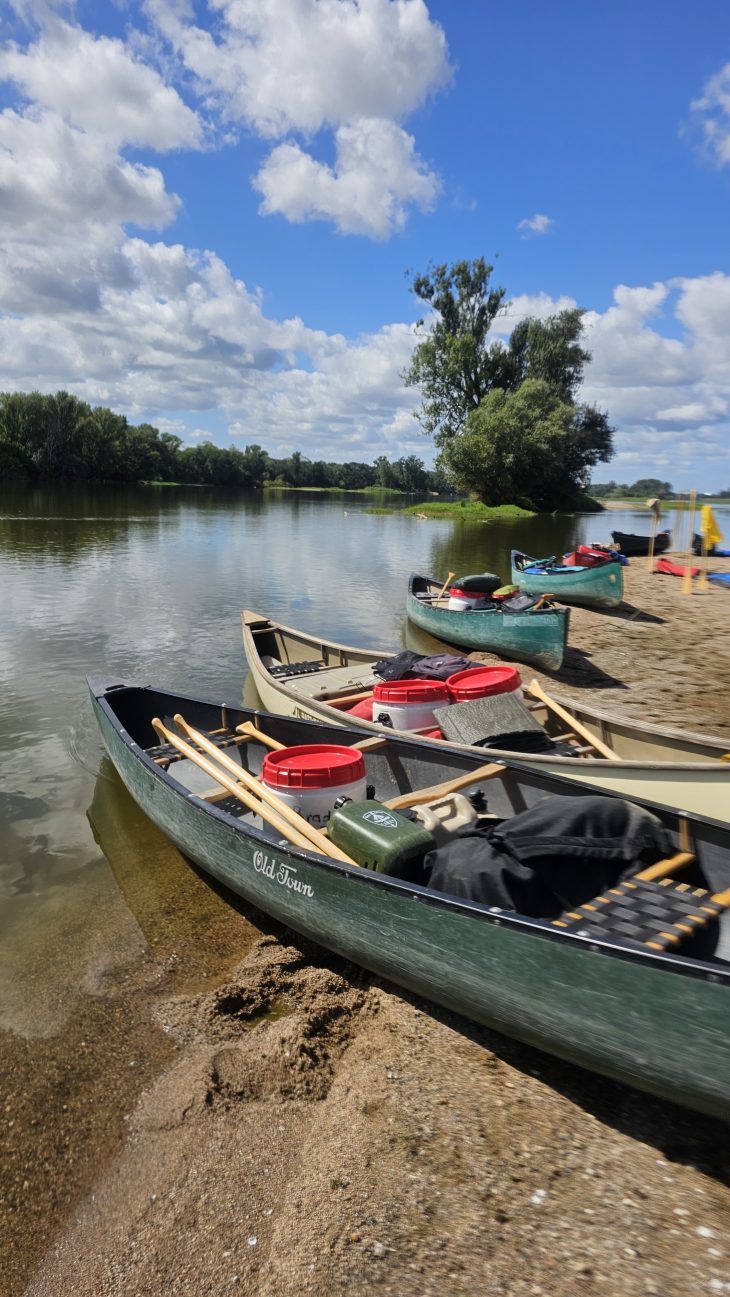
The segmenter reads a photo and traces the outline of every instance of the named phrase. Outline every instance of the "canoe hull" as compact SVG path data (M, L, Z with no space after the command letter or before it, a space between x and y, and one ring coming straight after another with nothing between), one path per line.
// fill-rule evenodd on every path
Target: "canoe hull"
M152 821L190 859L245 900L312 940L409 990L525 1042L616 1079L715 1116L730 1118L730 1036L727 1032L728 986L701 976L669 971L663 958L622 956L579 937L565 938L542 922L495 915L481 908L267 841L183 790L151 763L124 733L102 697L94 696L94 708L104 744L127 789Z
M730 761L720 760L730 748L730 742L646 724L642 725L597 709L587 708L566 697L555 695L556 702L569 709L592 734L610 745L621 758L620 764L593 757L573 758L533 753L527 761L524 754L491 748L494 759L505 759L626 797L645 796L662 805L730 823ZM315 695L298 692L295 683L273 677L263 663L257 648L257 634L277 634L280 642L279 651L287 661L310 658L326 650L330 661L365 668L388 654L384 650L366 651L309 636L249 612L242 615L244 648L256 693L269 712L342 726L356 726L371 734L393 733L382 726L342 712ZM541 722L548 719L540 710L535 715ZM474 753L484 753L482 748L466 748ZM323 672L323 688L327 678Z
M417 597L418 586L434 591L440 589L440 583L429 578L412 577L407 595L406 610L410 621L437 638L459 647L496 653L505 657L533 664L546 671L558 671L563 663L568 631L568 611L564 609L544 609L515 614L505 612L471 610L462 612L436 606Z
M621 552L627 556L648 556L651 537L614 531L611 534L614 542L619 548ZM653 552L659 554L668 550L671 540L671 534L668 530L657 533L654 539Z
M557 572L548 569L543 572L526 572L515 564L515 555L513 551L512 566L512 582L524 591L533 594L551 594L561 603L610 608L617 607L623 599L623 568L617 561L607 561L594 567L566 569Z

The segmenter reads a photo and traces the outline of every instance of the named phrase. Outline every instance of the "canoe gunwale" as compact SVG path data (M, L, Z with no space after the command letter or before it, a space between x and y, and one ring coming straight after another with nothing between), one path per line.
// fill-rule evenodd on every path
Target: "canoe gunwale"
M255 826L247 823L193 792L152 759L124 728L108 700L108 692L130 691L163 693L167 692L121 680L99 692L93 678L86 678L94 702L121 745L157 782L165 786L200 815L215 822L233 836L247 838L259 845L360 886L376 888L389 895L399 895L438 910L467 917L490 926L501 927L594 954L598 954L715 984L730 984L730 966L717 965L680 955L632 947L607 938L602 940L575 932L558 930L550 922L445 894L358 866L353 866L288 843L281 845ZM230 712L248 712L255 723L265 719L265 714L233 704L179 695L168 695L177 707L190 701ZM691 822L705 820L727 833L727 825L690 813L681 816ZM641 803L665 818L672 812L642 797ZM153 799L143 802L134 795L142 810L155 822ZM570 782L558 776L542 774L540 778L564 788ZM250 898L245 891L231 888L246 901L262 908L261 900ZM102 730L105 746L118 774L122 777L114 752L110 749ZM536 773L515 763L516 772L528 775ZM359 737L357 731L345 731L354 743ZM307 723L288 718L295 727ZM294 928L294 924L287 918L281 921ZM299 931L308 932L305 924Z

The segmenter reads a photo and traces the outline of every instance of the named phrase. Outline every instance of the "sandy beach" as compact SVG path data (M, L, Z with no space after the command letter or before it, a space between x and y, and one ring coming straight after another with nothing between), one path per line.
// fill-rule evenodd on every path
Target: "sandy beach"
M529 1297L580 1294L730 1294L730 1130L719 1124L568 1066L395 990L222 897L190 870L190 901L207 907L212 937L230 953L225 977L212 986L203 968L182 988L171 973L181 952L152 946L142 971L116 988L118 1080L111 1096L99 1080L81 1119L70 1097L67 1130L48 1088L64 1084L60 1071L33 1083L33 1058L9 1059L14 1130L11 1141L12 1214L5 1222L5 1293L10 1297L146 1297L153 1293L271 1297L379 1292L397 1297L499 1294ZM714 587L685 596L680 579L649 574L645 560L635 558L625 572L626 603L615 612L572 610L568 660L558 676L537 675L546 687L630 716L730 738L729 589Z

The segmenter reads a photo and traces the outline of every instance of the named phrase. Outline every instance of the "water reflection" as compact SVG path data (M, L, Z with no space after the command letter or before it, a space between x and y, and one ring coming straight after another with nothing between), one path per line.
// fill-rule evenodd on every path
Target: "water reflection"
M129 794L106 756L102 761L87 814L93 837L106 858L125 903L142 932L147 948L158 963L175 958L174 984L177 993L200 990L225 967L237 962L261 933L239 909L231 905L231 898L214 889L145 816Z

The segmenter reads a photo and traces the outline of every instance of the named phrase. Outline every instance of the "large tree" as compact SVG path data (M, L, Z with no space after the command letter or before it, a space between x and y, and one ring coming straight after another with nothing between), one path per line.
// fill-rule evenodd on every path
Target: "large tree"
M403 380L420 388L423 402L418 416L426 433L433 435L441 453L440 461L461 489L472 491L493 503L513 502L518 498L545 499L545 485L549 480L564 501L587 484L589 467L612 456L612 432L605 414L591 406L578 404L576 398L590 354L581 343L583 312L577 309L564 310L546 319L526 318L518 323L505 343L491 333L498 314L509 313L502 288L489 288L492 269L483 259L429 267L428 273L412 277L412 291L432 308L432 319L418 321L420 337ZM557 479L539 452L540 440L533 416L540 404L551 431L544 430L559 470ZM493 450L489 450L490 481L476 467L489 447L505 446L508 459L502 466ZM526 457L520 448L523 435L532 450ZM514 399L526 388L523 401ZM485 419L476 417L486 406Z
M545 380L529 378L511 393L495 387L469 416L464 432L444 445L441 459L458 489L475 494L485 504L517 503L540 510L569 506L576 492L586 488L594 464L610 456L611 430L603 426L603 415L589 406L575 406Z
M462 260L452 266L432 265L426 273L413 276L411 286L417 297L430 306L434 314L430 321L418 320L416 327L423 337L414 350L410 364L404 375L405 383L421 388L423 402L419 417L427 434L434 434L439 446L461 430L470 411L478 407L482 399L492 387L499 384L502 356L487 341L489 331L502 306L505 289L489 287L493 267L480 258L472 262Z

